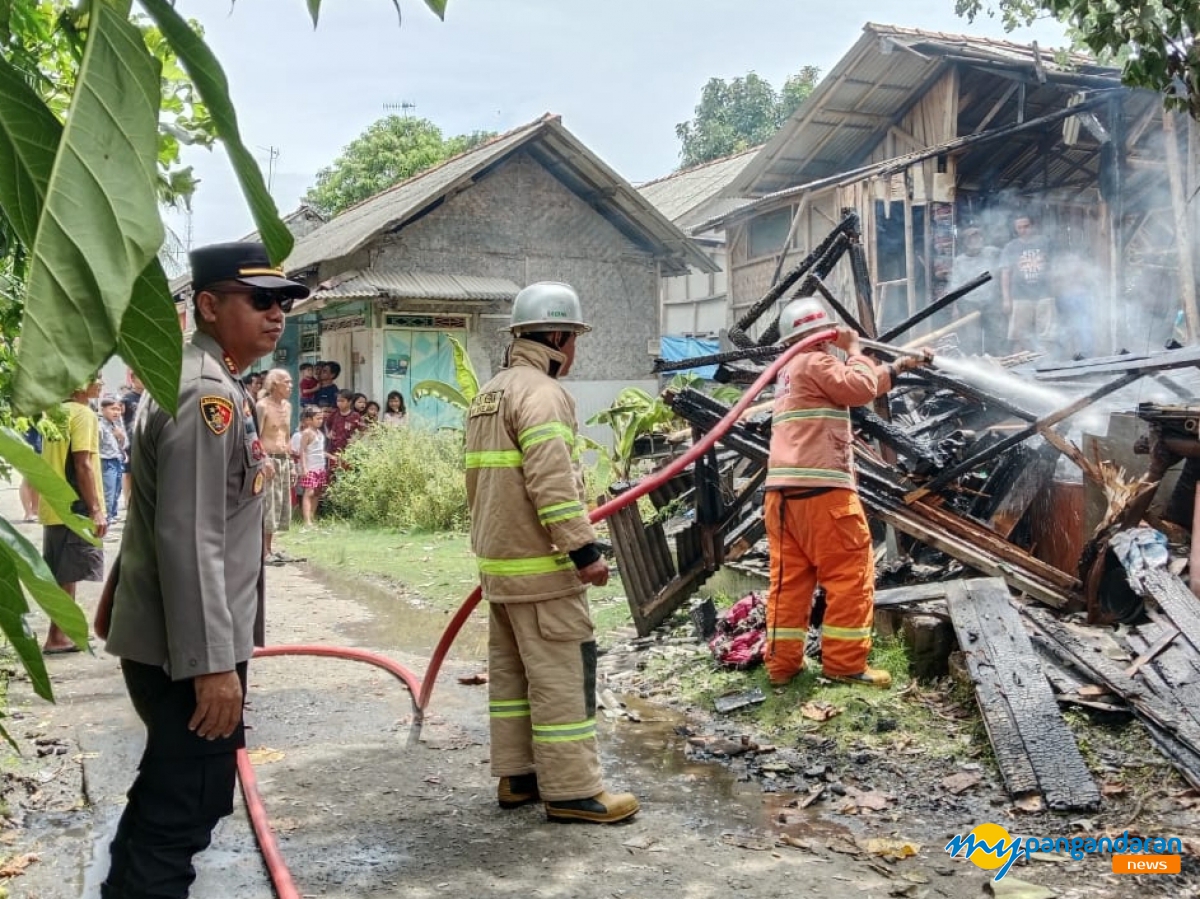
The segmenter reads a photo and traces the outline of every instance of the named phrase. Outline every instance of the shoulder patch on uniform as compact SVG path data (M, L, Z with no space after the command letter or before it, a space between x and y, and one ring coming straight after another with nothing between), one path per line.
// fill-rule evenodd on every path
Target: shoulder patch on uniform
M469 417L473 417L496 414L499 409L499 405L503 394L502 390L498 391L491 391L487 393L479 394L472 400L469 412Z
M229 428L233 420L234 414L233 403L225 397L208 395L200 397L200 406L203 420L208 428L217 436L222 436Z

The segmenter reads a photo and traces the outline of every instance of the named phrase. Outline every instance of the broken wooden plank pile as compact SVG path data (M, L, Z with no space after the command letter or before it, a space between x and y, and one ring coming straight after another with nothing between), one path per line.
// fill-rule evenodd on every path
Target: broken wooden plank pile
M1124 356L1037 368L1037 380L1076 381L1077 391L1048 410L1028 408L1023 393L965 378L958 366L907 373L874 409L853 409L859 493L890 558L881 569L894 572L905 553L913 563L904 570L940 578L955 570L988 578L938 584L945 598L1005 780L1014 795L1039 792L1051 808L1090 809L1100 797L1057 710L1052 683L1063 700L1083 702L1095 708L1130 708L1141 718L1164 753L1196 787L1200 783L1200 642L1200 610L1187 587L1169 572L1140 580L1138 590L1151 592L1155 618L1124 637L1133 664L1125 667L1093 649L1095 641L1059 616L1086 606L1080 570L1091 576L1094 566L1040 559L1033 531L1035 499L1047 492L1061 455L1095 478L1097 470L1066 437L1065 428L1073 415L1147 375L1163 381L1163 371L1200 364L1200 349ZM660 514L683 503L694 513L669 542L662 520L644 524L634 505L612 521L612 538L638 633L645 635L685 602L707 577L751 548L763 535L761 499L770 439L770 412L761 411L721 433L717 448L650 497ZM791 298L820 294L845 323L869 339L876 335L871 286L863 263L857 218L852 212L800 263L781 277L781 258L774 286L736 324L729 336L737 348L714 356L657 364L659 372L717 363L718 380L749 383L779 351L774 321L754 341L749 332L757 319ZM692 430L694 440L716 429L730 408L698 389L665 393L664 400ZM986 273L881 336L892 341L990 278ZM850 259L856 303L841 303L825 283L843 257ZM1107 546L1082 557L1093 563ZM1029 601L1010 602L1009 588Z

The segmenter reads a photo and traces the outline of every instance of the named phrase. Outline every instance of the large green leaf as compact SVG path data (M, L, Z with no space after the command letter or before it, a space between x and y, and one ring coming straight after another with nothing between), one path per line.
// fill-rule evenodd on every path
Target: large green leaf
M180 324L164 270L156 257L141 274L134 286L133 298L125 314L118 337L118 351L122 359L132 367L159 405L172 415L176 412L183 350Z
M89 23L87 45L34 239L12 404L21 411L34 412L57 402L90 377L114 352L118 332L136 280L161 247L164 232L158 209L155 188L160 97L159 63L149 54L136 27L105 5L96 5Z
M0 55L0 204L20 240L27 247L33 245L62 130L62 126L19 72Z
M46 501L63 522L75 532L94 543L98 543L89 530L91 526L90 520L71 512L70 506L79 498L74 490L67 482L62 472L57 472L46 463L42 456L33 450L14 429L0 427L0 456L29 481L42 499Z
M5 547L0 546L0 629L18 654L29 676L35 692L44 699L53 701L53 693L37 639L27 625L25 615L29 608L19 583L15 565Z
M428 396L438 399L464 411L470 406L469 402L458 389L444 382L436 380L424 380L413 386L412 391L412 400L418 401Z
M452 336L447 335L452 345L455 366L456 380L461 394L468 404L472 401L477 394L479 387L478 378L467 353L461 342Z
M20 581L50 618L80 648L87 648L88 624L83 611L58 584L39 551L5 519L0 518L0 554L14 567L14 571Z
M218 136L223 141L262 240L272 261L281 264L290 252L294 242L292 234L282 222L256 161L242 141L225 74L216 57L202 39L167 0L139 0L169 43L192 81L211 116Z

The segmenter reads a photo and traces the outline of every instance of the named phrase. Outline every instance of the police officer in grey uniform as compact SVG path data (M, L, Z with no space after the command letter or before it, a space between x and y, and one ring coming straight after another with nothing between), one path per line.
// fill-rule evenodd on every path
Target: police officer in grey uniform
M130 440L134 464L126 525L118 561L103 598L96 624L109 652L119 657L132 704L147 728L147 745L111 847L111 868L102 889L103 899L186 898L195 875L191 858L208 846L215 823L232 812L237 749L244 746L243 707L248 659L263 639L262 496L269 462L259 440L254 405L238 377L258 359L272 352L283 331L285 313L310 291L271 265L261 243L227 243L200 248L191 253L196 333L185 347L177 416L173 416L146 397Z

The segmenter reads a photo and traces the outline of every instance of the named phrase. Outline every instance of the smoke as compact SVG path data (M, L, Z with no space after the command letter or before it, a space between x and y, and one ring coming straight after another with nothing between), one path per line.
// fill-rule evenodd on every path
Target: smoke
M1125 212L1122 228L1125 249L1117 284L1110 266L1110 240L1098 187L1066 198L1007 190L961 197L959 204L957 252L963 254L965 233L970 226L981 228L985 245L1000 254L1017 236L1012 225L1018 216L1029 216L1046 251L1048 268L1047 295L1053 296L1054 325L1045 334L1027 335L1037 345L1020 347L1041 351L1044 361L1059 361L1108 355L1123 351L1146 353L1162 351L1171 339L1187 344L1176 245L1177 230L1168 181L1163 167L1143 164L1140 159L1162 161L1164 135L1160 132L1144 137L1128 170L1123 193ZM1200 265L1200 242L1192 234L1193 256ZM999 283L1001 265L998 259L992 272ZM1200 221L1195 209L1190 211L1190 222ZM971 308L960 300L959 309Z

